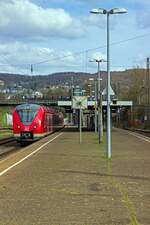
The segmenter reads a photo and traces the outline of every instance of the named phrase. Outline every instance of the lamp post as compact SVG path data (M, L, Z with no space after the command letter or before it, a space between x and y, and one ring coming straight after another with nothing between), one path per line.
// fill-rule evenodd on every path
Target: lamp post
M112 156L111 136L111 107L110 90L110 44L109 27L109 18L111 14L122 14L127 12L127 10L123 8L115 8L108 10L101 8L97 8L99 9L93 9L89 12L95 14L103 14L107 15L107 157L110 159Z
M98 128L97 123L97 83L95 79L93 78L89 78L89 81L94 81L95 84L94 87L95 85L94 90L95 88L94 92L95 96L94 95L95 99L95 134L97 131L97 126Z
M147 58L147 62L146 77L146 82L147 96L147 126L150 126L150 59L148 56Z
M98 65L98 75L97 79L98 83L98 92L97 96L98 108L98 129L99 143L101 143L103 139L103 122L102 107L102 99L101 84L102 79L101 76L101 66L100 66L102 62L106 62L106 60L102 59L94 59L89 62L96 62Z

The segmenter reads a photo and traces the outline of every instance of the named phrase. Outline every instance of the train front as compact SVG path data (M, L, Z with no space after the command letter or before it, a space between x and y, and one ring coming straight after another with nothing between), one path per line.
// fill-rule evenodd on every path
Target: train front
M42 108L40 105L34 104L23 104L18 106L17 106L13 114L13 128L14 136L17 141L21 143L33 141L39 139L42 134L42 127L43 113Z

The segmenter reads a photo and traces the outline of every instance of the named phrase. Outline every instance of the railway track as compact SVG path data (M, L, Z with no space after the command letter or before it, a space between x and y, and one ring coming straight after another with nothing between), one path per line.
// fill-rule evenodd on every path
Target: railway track
M4 138L0 140L0 160L9 154L14 153L14 152L19 150L23 148L22 147L24 147L32 143L33 142L29 143L25 144L27 145L23 145L21 146L20 143L17 143L14 138L13 136L5 138ZM59 130L63 129L65 128L62 128ZM53 131L56 132L58 131Z
M6 143L14 141L12 130L12 128L5 127L1 128L3 127L0 127L0 145L2 145Z
M150 137L150 130L140 129L136 129L132 128L127 130L132 131L143 135L147 137Z
M2 145L10 142L14 142L14 140L13 136L11 137L4 138L0 140L0 145Z
M12 130L12 127L0 127L0 131L11 130Z
M15 152L16 151L17 151L22 148L21 147L16 141L15 141L13 137L8 137L10 138L5 138L0 140L0 160L6 156Z

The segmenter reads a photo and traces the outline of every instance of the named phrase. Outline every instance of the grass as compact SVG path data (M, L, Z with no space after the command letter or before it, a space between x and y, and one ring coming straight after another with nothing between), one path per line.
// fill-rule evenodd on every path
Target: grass
M6 116L8 114L12 114L12 108L10 107L0 107L0 127L7 127L8 126Z
M0 139L1 139L13 136L13 132L10 130L0 130Z

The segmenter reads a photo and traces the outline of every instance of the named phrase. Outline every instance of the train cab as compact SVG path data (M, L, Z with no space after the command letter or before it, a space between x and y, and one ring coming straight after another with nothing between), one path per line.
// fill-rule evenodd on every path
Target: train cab
M42 106L35 104L21 104L23 105L18 105L15 109L13 113L13 131L15 139L19 142L23 142L34 141L39 139L55 131L56 127L62 128L63 124L63 115L59 113L56 113L54 109L48 107ZM59 118L60 116L61 120L60 122Z

